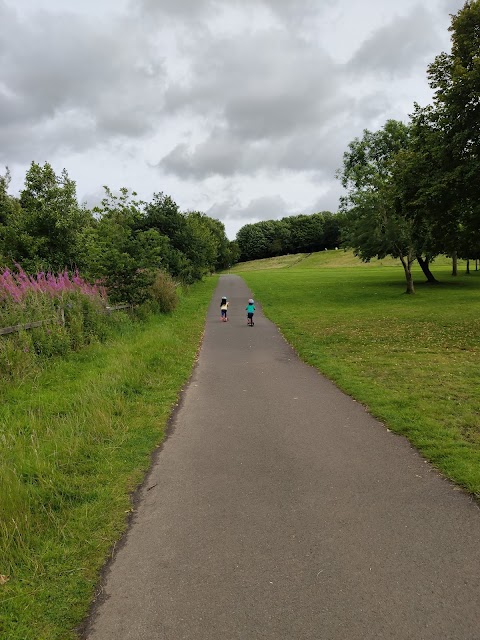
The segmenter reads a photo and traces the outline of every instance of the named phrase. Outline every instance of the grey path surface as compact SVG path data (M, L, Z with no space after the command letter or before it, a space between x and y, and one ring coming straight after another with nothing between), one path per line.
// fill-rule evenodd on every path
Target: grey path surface
M480 509L467 497L442 478L401 438L391 433L313 369L301 363L273 325L257 310L254 328L247 327L244 309L250 292L237 276L223 276L209 311L204 342L197 367L175 420L175 426L150 474L131 528L107 574L103 597L89 622L88 640L174 640L325 639L478 640L480 636ZM219 300L223 293L230 298L230 322L219 322Z

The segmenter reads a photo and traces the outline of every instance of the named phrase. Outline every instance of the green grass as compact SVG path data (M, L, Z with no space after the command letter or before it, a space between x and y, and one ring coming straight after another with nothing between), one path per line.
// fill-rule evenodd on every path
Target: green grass
M440 471L480 498L480 371L479 366L480 324L478 319L480 308L480 271L452 278L447 259L438 261L432 270L442 284L436 286L426 285L419 269L415 269L416 295L407 297L402 267L371 265L366 268L334 266L333 259L328 268L322 268L323 254L315 254L290 269L248 270L242 274L269 318L275 322L303 359L319 369L349 394L361 402L391 429L406 436Z
M212 278L191 288L172 315L150 318L143 324L124 328L124 334L102 345L94 345L63 360L54 361L38 378L4 386L0 412L0 574L10 578L0 589L0 637L10 640L64 640L76 637L74 629L86 615L103 565L112 547L125 529L131 506L131 493L143 479L153 450L163 439L166 425L181 389L190 375L203 330L206 310L217 279Z
M305 269L351 267L358 267L365 269L384 267L391 267L398 268L400 265L400 260L387 257L380 260L374 258L368 263L363 262L350 251L336 250L330 250L308 254L295 254L245 262L236 264L227 271L229 273L243 273L253 271L277 269L283 269L298 268ZM450 267L452 261L442 255L435 260L433 269L441 267ZM465 261L459 261L459 267L465 269Z
M228 270L228 273L235 273L249 271L254 271L268 269L290 268L296 264L304 260L309 254L296 254L292 255L279 256L274 258L263 259L240 263L233 266Z

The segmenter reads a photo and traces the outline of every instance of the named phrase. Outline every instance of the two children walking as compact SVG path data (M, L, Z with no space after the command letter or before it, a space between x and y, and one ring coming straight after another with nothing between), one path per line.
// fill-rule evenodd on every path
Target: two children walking
M246 307L247 315L247 324L250 326L254 326L254 322L253 319L255 310L254 301L253 299L249 299ZM220 305L221 315L221 321L226 322L228 321L228 308L229 304L226 296L222 296Z

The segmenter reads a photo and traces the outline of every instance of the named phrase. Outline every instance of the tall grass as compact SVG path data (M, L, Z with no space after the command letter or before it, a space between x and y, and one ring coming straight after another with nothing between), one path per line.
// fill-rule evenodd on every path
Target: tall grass
M100 570L112 546L124 530L131 507L130 494L142 479L149 465L151 453L162 440L167 422L180 390L190 374L204 325L205 313L217 279L212 278L183 292L178 306L172 314L150 317L146 322L124 326L122 333L102 344L93 344L79 352L55 361L35 378L6 386L0 410L0 573L10 579L0 589L0 637L12 640L63 640L76 637L74 629L86 614L98 580Z
M434 266L434 273L442 284L434 286L423 285L420 269L416 271L417 291L415 296L405 296L402 267L336 268L331 264L326 268L321 268L321 258L312 256L291 269L244 271L243 276L268 317L275 322L303 359L323 372L348 393L367 406L370 411L395 431L406 435L415 446L447 476L480 498L480 371L479 366L480 324L477 319L480 303L480 271L452 278L448 264Z
M64 355L70 350L75 350L96 340L105 339L111 320L105 315L106 293L102 286L88 284L77 272L71 276L66 272L55 275L50 273L39 273L35 275L27 275L20 267L16 273L5 268L0 274L0 327L16 326L39 321L45 321L40 327L0 336L0 375L3 380L18 378L33 370L37 370L45 359L57 355Z

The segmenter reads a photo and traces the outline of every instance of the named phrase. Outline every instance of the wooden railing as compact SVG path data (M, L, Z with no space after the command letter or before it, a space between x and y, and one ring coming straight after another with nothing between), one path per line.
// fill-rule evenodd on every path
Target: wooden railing
M43 320L22 324L12 326L3 328L0 328L0 335L4 335L24 330L27 330L39 327L45 324L53 322L57 322L60 320L57 318L52 318L47 320Z

